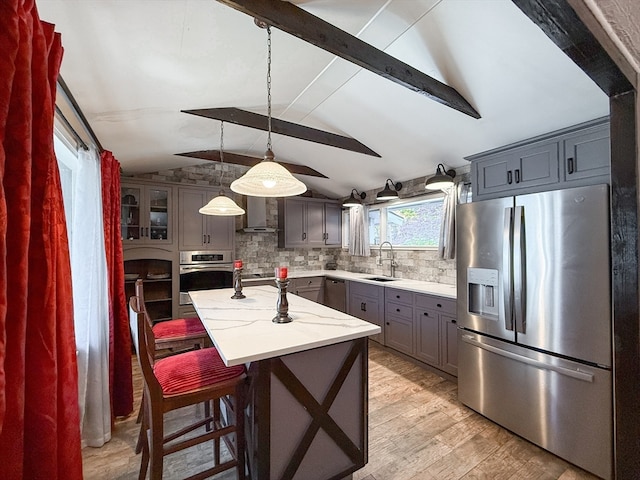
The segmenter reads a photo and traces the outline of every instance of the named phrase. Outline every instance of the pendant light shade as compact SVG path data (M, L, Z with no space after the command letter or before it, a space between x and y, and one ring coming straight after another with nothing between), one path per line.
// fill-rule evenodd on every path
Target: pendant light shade
M446 170L443 164L438 164L437 169L435 175L427 180L425 184L425 189L430 190L439 190L447 188L453 185L453 179L457 173L452 169Z
M276 162L274 154L271 148L271 31L270 26L256 19L255 24L267 30L267 44L268 48L267 67L267 127L267 149L264 156L264 160L254 166L241 177L233 182L230 187L234 192L244 195L262 197L282 197L298 195L304 193L307 189L306 185L297 179L285 168Z
M264 197L281 197L298 195L304 193L307 189L304 183L298 180L281 165L274 161L274 153L269 149L265 154L264 160L254 166L241 177L231 183L231 190L242 195Z
M379 192L376 196L376 200L392 200L398 198L398 191L402 189L402 183L398 182L394 183L391 179L387 179L384 189Z
M352 191L349 198L343 202L342 207L354 207L363 205L363 201L366 196L366 192L359 193L356 189L352 189Z
M207 204L199 209L199 213L207 215L220 216L233 216L245 214L245 210L240 207L230 198L224 194L222 181L224 174L224 167L221 167L220 180L220 191L219 195L210 200ZM220 156L221 164L224 164L224 136L224 122L221 122Z
M245 210L240 207L230 198L226 196L222 190L221 190L218 196L215 197L204 206L199 209L199 213L207 215L224 216L233 216L245 214Z

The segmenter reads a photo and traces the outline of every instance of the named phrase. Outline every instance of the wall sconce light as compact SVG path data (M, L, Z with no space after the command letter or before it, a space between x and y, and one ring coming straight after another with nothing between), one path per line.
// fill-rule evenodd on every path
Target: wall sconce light
M430 190L439 190L450 187L453 183L453 179L457 173L452 169L446 170L443 164L439 163L435 175L427 180L425 184L425 189Z
M353 207L363 205L363 201L366 197L366 192L359 193L354 187L349 198L343 202L342 207Z
M392 200L398 198L398 193L396 193L402 189L402 183L398 182L394 183L391 179L387 179L384 189L379 192L376 197L377 200ZM390 187L393 186L393 189Z

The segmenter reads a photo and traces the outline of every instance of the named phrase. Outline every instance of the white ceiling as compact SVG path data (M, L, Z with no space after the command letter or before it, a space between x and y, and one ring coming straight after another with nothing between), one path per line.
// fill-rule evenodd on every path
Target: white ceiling
M352 137L382 155L378 158L279 135L273 135L273 150L280 161L308 165L330 178L299 177L308 187L331 197L347 196L353 187L363 191L382 187L386 178L400 181L432 175L438 162L454 168L468 164L462 157L609 114L607 96L508 0L294 0L298 6L458 90L483 117L478 121L273 28L272 100L274 117ZM220 122L179 112L185 109L236 107L266 115L266 31L255 26L251 17L211 0L37 0L41 19L56 24L65 48L61 74L104 148L112 151L127 173L143 173L207 162L176 156L176 153L220 148ZM224 151L261 157L266 147L266 132L226 123L224 130Z

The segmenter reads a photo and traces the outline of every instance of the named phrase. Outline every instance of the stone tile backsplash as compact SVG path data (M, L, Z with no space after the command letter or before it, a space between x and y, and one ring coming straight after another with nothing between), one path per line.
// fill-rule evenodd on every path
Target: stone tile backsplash
M245 274L259 274L272 277L274 266L287 266L293 270L308 270L323 269L328 262L336 262L338 269L375 275L389 274L389 250L382 251L383 266L375 265L379 250L372 248L369 257L352 257L344 248L282 249L277 248L277 233L248 233L238 230L235 241L236 257L243 259ZM438 257L438 252L434 250L399 250L394 250L397 265L394 276L401 278L449 284L456 284L456 260L443 260ZM149 174L140 174L133 177L156 181L216 187L220 185L220 178L222 172L223 184L227 190L231 182L246 172L247 167L229 164L212 163L162 171ZM425 177L406 181L402 181L403 189L399 192L401 198L423 194ZM277 228L277 199L267 197L267 226ZM468 180L468 171L457 171L463 182ZM375 199L377 190L368 191L366 200ZM241 203L237 195L233 194L234 200ZM238 229L243 221L238 219Z

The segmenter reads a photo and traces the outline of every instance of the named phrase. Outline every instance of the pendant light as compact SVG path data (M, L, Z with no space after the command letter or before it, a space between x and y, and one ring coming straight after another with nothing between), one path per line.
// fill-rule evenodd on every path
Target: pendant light
M224 193L222 180L224 175L224 156L223 152L224 148L223 139L224 122L221 122L220 156L221 165L220 184L220 190L219 195L210 200L207 204L199 209L199 213L207 215L220 216L235 216L245 214L245 210L238 206L231 198L226 196Z
M366 197L366 192L359 193L355 188L353 188L349 198L342 203L342 207L354 207L363 205L363 201Z
M376 196L376 200L393 200L398 198L398 193L396 193L402 189L402 183L398 182L394 183L391 179L387 179L384 189L379 192ZM392 184L393 190L391 187Z
M447 188L453 185L453 179L457 173L452 169L446 170L443 164L439 163L435 175L428 179L425 184L425 189L430 190L439 190Z
M306 185L297 179L285 168L274 160L275 156L271 148L271 31L270 26L256 20L255 24L262 28L266 27L268 38L267 82L268 130L267 148L263 160L248 171L243 176L231 183L230 189L242 195L262 197L281 197L298 195L304 193L307 189Z

